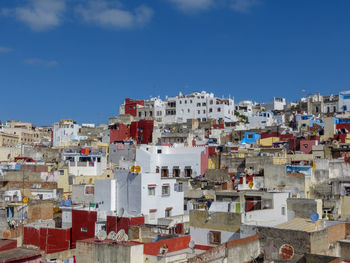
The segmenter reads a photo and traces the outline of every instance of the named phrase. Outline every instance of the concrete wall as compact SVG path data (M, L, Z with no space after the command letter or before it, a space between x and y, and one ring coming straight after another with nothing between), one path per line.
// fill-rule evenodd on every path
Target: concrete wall
M115 177L117 181L117 211L123 209L128 215L137 216L141 214L141 174L133 174L128 171L116 170Z
M287 190L291 190L292 194L300 194L301 197L304 197L306 193L305 194L306 186L306 181L305 177L287 176L286 171L286 166L284 165L276 165L266 164L264 168L264 184L266 188L270 189L274 188L277 189L279 188Z
M316 201L318 200L311 199L298 199L292 198L287 200L287 207L288 217L289 219L293 219L294 217L298 217L305 218L309 219L311 215L313 212L318 213L319 213L319 218L322 218L322 200L319 200L320 202ZM320 205L321 207L321 212L320 209Z
M220 212L212 213L208 214L208 212L199 210L190 210L190 233L192 238L196 244L207 245L214 245L209 243L209 231L221 231L221 243L231 240L239 239L240 236L239 232L241 221L241 215L238 213L230 213Z
M100 243L88 240L90 241L88 242L77 241L77 250L76 258L77 262L92 263L139 263L143 262L143 244L130 246L124 245L126 246L107 243Z
M245 262L249 262L254 258L258 257L260 253L260 244L257 236L254 236L242 239L231 242L226 243L227 249L227 262L238 263Z
M264 253L265 260L280 260L279 251L280 247L285 244L289 244L293 247L295 255L295 259L299 255L303 255L306 253L310 253L311 250L310 237L308 232L291 230L273 228L265 227L258 227L258 234L261 248Z
M72 185L72 203L77 204L89 205L92 202L94 202L94 195L92 194L85 194L85 188L87 185L82 185L84 184L80 185ZM88 185L88 186L94 186L92 185Z
M116 180L96 180L94 184L95 185L95 189L94 200L95 204L98 204L98 209L101 211L116 211L117 209L117 193Z

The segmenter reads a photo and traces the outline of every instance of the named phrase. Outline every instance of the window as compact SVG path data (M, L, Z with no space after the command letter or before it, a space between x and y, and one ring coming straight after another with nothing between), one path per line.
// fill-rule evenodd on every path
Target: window
M200 107L201 105L201 103L197 103L197 107Z
M150 111L149 115L152 117L153 113L154 112Z
M183 183L181 182L177 183L175 183L174 186L174 191L179 192L183 192Z
M157 149L157 154L161 154L162 152L162 150L161 149Z
M139 116L140 118L142 113L140 112L139 112Z
M85 227L81 227L81 232L88 232L88 229Z
M186 178L187 177L191 177L192 175L192 169L190 168L185 168L184 170Z
M206 103L204 102L203 101L202 106L206 106Z
M337 110L336 111L336 106L334 106L333 111L336 112Z
M247 135L248 139L252 139L253 138L253 134L249 134Z
M200 114L200 110L198 110L197 113Z
M202 118L202 121L205 122L206 120L206 118Z
M171 212L172 208L167 208L165 211L165 217L170 217L171 216Z
M203 110L203 114L207 113L205 112L207 111Z
M182 101L180 99L179 103L182 104Z
M194 101L190 100L190 104L191 103Z
M188 113L190 113L190 109L188 109Z
M186 103L184 104L187 104L187 100L183 101Z
M170 194L170 189L169 185L163 185L162 188L162 196L169 196Z
M213 100L210 100L210 105L214 104L213 103Z
M89 185L85 186L85 195L93 195L94 193L94 186L87 186Z
M209 112L211 113L212 112L212 108L209 108Z
M281 207L281 214L284 215L285 215L285 207Z
M64 175L64 170L61 170L59 171L60 175Z
M156 169L156 173L159 173L160 171L159 167L157 165Z
M173 177L180 177L180 169L178 167L174 167L173 170Z
M148 186L148 195L151 196L155 196L155 186Z
M168 168L162 168L161 171L161 177L169 177L169 172Z
M221 112L221 108L217 108L217 112Z
M156 219L156 215L157 209L151 209L149 212L149 219L151 220L155 220Z
M209 243L211 244L215 244L217 245L221 244L221 232L217 231L210 231L209 234Z

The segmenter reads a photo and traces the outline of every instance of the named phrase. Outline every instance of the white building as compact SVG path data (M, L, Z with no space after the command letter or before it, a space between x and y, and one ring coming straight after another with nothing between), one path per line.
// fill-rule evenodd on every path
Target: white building
M284 110L284 106L286 105L286 101L285 98L278 98L274 97L272 102L264 103L264 106L266 111L280 111Z
M205 147L185 147L182 145L175 145L174 147L141 145L136 152L136 163L132 166L139 166L141 170L137 173L126 170L115 170L115 180L95 180L95 203L99 205L99 210L114 211L120 216L137 216L144 215L146 223L157 224L157 220L161 218L180 215L184 215L184 195L182 182L177 182L177 178L184 177L192 177L200 174L202 165L201 160Z
M213 202L210 207L209 211L205 211L195 210L190 212L190 229L191 239L197 244L209 246L219 245L229 241L242 238L256 234L256 226L274 226L288 221L287 206L287 200L290 193L273 192L246 191L239 199L237 195L237 201L223 201Z
M75 121L71 120L62 120L58 123L54 123L53 132L53 146L56 147L63 146L68 143L72 141L72 138L77 138L80 127Z
M249 116L248 117L248 123L249 121L248 125L247 123L248 129L257 129L264 128L267 126L271 126L274 124L274 120L273 116L274 116L272 112L262 112L257 114Z
M107 157L100 152L91 152L87 155L83 153L79 152L71 152L64 152L63 155L64 159L68 165L69 171L68 169L70 175L79 176L100 176L107 167Z
M234 113L235 108L234 105L234 100L230 98L220 98L214 97L214 93L208 93L203 90L200 94L198 91L188 95L184 95L183 96L181 92L176 98L176 122L180 123L185 122L189 119L196 119L200 121L206 121L210 119L224 120L226 122L232 122L236 120Z
M339 93L338 107L338 111L341 112L350 111L350 91L343 91Z
M256 104L249 100L247 100L239 102L235 107L235 110L240 114L245 116L249 116L253 114L253 106Z

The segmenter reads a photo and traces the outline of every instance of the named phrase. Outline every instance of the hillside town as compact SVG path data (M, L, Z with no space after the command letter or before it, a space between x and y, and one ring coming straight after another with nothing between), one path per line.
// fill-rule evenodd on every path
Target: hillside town
M121 262L138 263L261 262L331 263L350 262L350 90L335 94L311 94L291 103L287 98L273 97L269 102L237 101L231 96L221 96L203 91L162 98L125 98L123 104L115 106L116 112L104 124L80 123L70 119L58 120L49 126L36 126L28 120L3 120L0 124L0 246L0 262L27 262L96 263Z

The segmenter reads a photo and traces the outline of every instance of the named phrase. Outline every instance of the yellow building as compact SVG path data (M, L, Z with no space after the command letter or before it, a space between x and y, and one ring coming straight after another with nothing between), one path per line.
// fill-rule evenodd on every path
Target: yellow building
M19 145L19 136L12 134L0 132L0 146L12 146Z
M259 145L263 147L272 147L273 143L276 142L280 141L280 138L278 137L267 137L269 138L260 139L258 142Z

